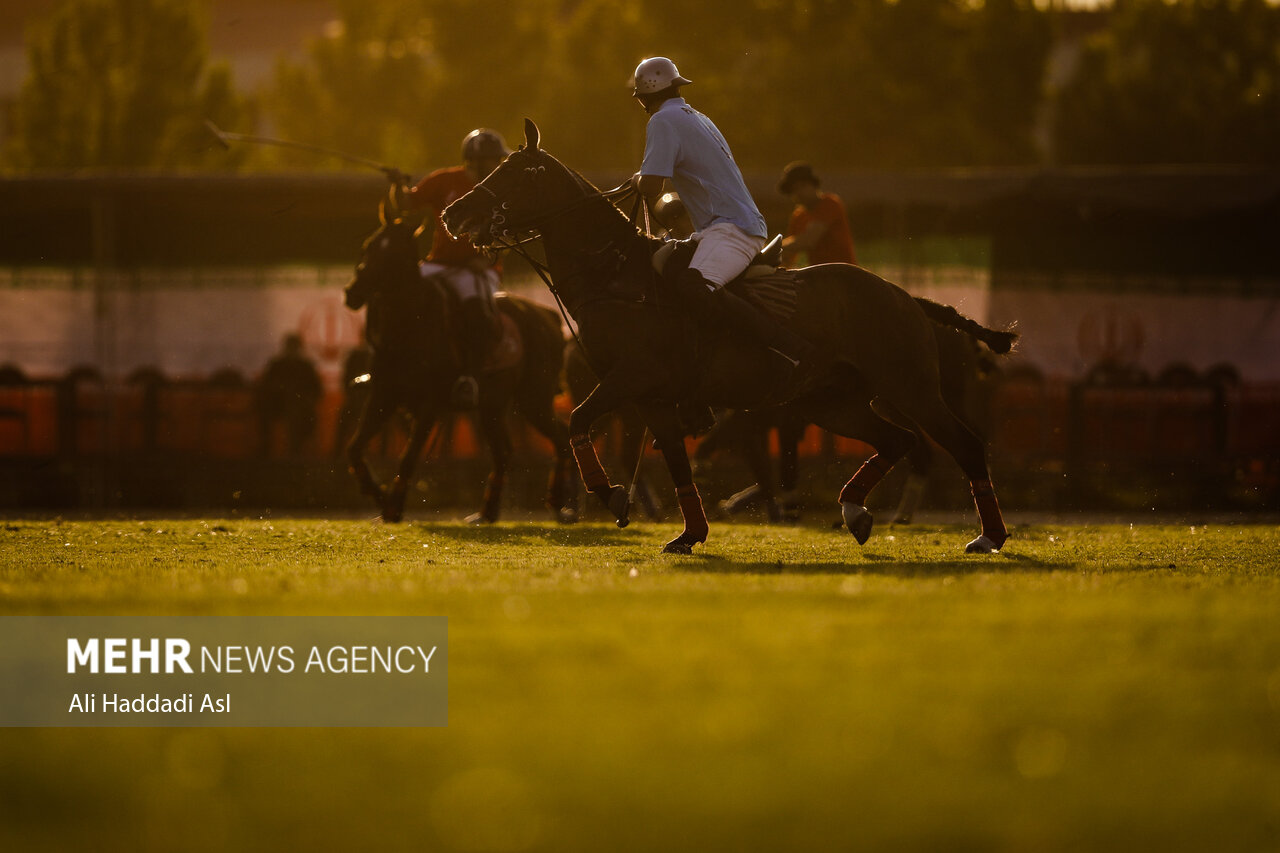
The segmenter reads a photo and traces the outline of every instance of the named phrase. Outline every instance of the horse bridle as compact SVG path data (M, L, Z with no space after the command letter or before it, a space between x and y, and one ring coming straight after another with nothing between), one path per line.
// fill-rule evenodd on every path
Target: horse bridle
M634 224L637 218L644 217L644 233L648 234L650 221L649 212L643 197L630 180L612 189L590 192L550 210L539 213L517 229L505 228L499 233L495 233L493 224L505 225L508 220L504 212L510 210L508 202L500 202L497 193L483 183L476 184L475 189L483 189L494 202L490 215L489 232L499 251L512 251L523 259L537 274L551 293L566 325L589 364L590 357L579 336L563 298L551 278L549 267L526 251L525 245L541 239L541 233L520 237L521 232L537 231L541 225L600 199L607 201L616 208L616 202L635 193L636 199L632 214L628 220ZM545 165L525 167L536 183L538 173L546 173ZM574 278L584 274L583 270L574 270L563 277ZM619 252L620 265L626 258Z
M491 236L499 238L505 249L538 239L537 237L520 237L520 233L538 230L542 224L562 216L597 200L602 199L616 205L616 200L623 199L632 194L636 193L636 206L630 219L633 223L643 210L645 234L648 232L649 221L648 210L642 198L630 180L610 190L590 192L550 210L540 212L523 223L495 232L494 227L506 225L507 219L506 212L510 210L509 203L505 201L500 202L497 193L482 182L476 184L475 189L484 190L494 202L490 210L489 227ZM527 173L531 173L536 200L538 175L547 172L544 165L524 167Z

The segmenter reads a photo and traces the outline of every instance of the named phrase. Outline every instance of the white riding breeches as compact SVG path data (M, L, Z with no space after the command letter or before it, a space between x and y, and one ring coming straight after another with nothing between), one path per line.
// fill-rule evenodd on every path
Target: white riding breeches
M765 239L748 234L735 225L721 221L693 235L699 242L688 267L698 271L709 282L718 288L726 284L742 273L765 244Z
M497 270L491 268L478 273L466 267L448 266L427 262L421 262L420 267L422 278L434 277L445 283L460 301L481 298L492 300L499 289L500 279Z

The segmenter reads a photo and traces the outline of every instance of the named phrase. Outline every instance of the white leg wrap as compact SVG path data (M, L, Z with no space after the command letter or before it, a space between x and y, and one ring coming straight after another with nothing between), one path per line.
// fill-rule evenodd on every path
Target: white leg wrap
M864 544L869 537L873 521L872 516L864 506L851 503L841 503L841 512L843 521L859 544Z
M987 554L995 553L999 551L999 547L990 539L984 535L980 536L968 543L965 549L966 553Z

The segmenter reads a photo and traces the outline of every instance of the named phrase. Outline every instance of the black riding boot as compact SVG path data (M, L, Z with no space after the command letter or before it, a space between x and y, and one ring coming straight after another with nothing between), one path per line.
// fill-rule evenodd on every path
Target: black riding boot
M465 408L472 408L479 404L479 388L476 378L492 345L494 336L492 315L489 307L483 299L476 298L463 301L460 306L460 315L462 331L461 352L464 370L455 383L452 394L454 405Z

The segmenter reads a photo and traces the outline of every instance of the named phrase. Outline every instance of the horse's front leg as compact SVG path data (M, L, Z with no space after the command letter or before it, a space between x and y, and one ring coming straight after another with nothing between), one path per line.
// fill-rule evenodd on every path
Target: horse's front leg
M504 410L501 406L483 403L479 413L479 427L481 434L491 453L492 468L486 483L481 510L465 518L468 524L489 524L497 521L500 514L501 499L509 458L512 451L512 443Z
M612 512L619 527L626 527L629 522L629 497L625 487L612 484L598 457L590 435L592 425L598 420L634 398L643 388L641 374L634 371L627 373L619 370L611 372L571 413L569 424L569 441L586 490L597 497Z
M383 499L382 517L385 521L394 523L402 520L405 501L408 487L425 443L438 418L435 410L423 410L415 414L408 441L398 463L397 473Z
M378 390L376 384L373 391L366 400L359 418L356 430L347 443L345 452L351 474L356 478L362 494L375 498L381 507L383 501L383 490L374 479L365 459L365 452L369 443L385 426L391 415L393 408Z
M687 554L692 553L693 545L706 542L709 527L699 492L694 482L691 464L684 442L683 431L677 409L674 405L651 404L644 407L642 413L660 448L676 489L677 500L684 522L684 529L680 535L666 544L662 549L664 553Z

